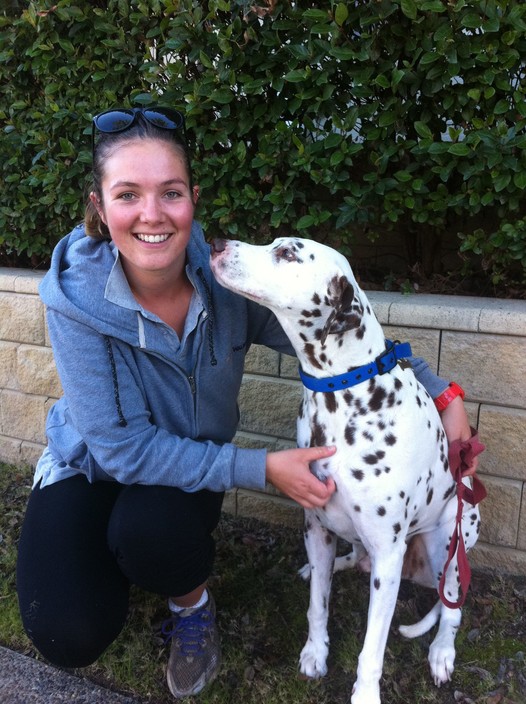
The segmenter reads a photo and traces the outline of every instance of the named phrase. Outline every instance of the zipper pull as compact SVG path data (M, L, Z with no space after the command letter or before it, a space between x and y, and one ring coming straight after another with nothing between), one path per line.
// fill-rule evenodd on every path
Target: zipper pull
M191 390L191 392L194 396L196 392L196 390L195 377L193 376L187 376L188 380Z

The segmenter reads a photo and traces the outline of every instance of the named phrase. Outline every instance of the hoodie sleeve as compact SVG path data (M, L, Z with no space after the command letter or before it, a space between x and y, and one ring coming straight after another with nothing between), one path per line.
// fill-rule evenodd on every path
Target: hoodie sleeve
M152 423L151 414L141 390L141 383L106 337L87 326L52 310L47 313L48 326L64 396L49 412L47 427L49 450L55 458L84 473L91 479L110 478L124 484L142 484L174 486L190 492L201 490L224 491L236 486L257 489L265 487L266 450L240 449L230 443L222 444L178 436ZM181 413L186 412L182 402Z
M448 382L443 379L432 372L427 362L423 358L415 357L411 357L409 360L417 379L424 387L433 399L438 397L448 386Z

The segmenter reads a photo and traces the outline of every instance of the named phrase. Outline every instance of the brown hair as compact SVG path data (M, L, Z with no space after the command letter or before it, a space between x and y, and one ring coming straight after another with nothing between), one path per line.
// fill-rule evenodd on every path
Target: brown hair
M84 222L86 234L95 239L110 240L111 237L107 227L100 217L96 207L88 197L92 191L102 203L102 181L104 174L104 166L107 159L113 153L114 149L122 144L129 143L139 139L157 139L166 142L176 149L182 158L186 168L189 180L190 192L193 188L193 182L189 150L180 133L176 130L168 130L157 127L143 118L139 114L130 128L120 132L108 133L99 133L93 148L93 158L91 182L87 190L88 194L85 211Z

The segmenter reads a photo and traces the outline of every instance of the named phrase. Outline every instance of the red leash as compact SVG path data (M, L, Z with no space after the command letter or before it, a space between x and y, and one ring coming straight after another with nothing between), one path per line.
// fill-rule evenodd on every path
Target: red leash
M471 571L466 552L462 530L462 518L464 501L474 506L483 500L487 494L485 487L475 474L471 477L472 481L472 489L465 485L462 480L472 463L473 459L486 448L479 440L477 431L471 428L472 434L471 438L465 441L457 440L450 444L448 456L450 469L457 484L457 493L458 505L455 528L451 540L447 560L439 584L439 594L443 603L450 608L458 608L462 606L466 598L471 578ZM458 601L452 602L447 599L444 593L444 588L447 570L455 554L457 556L458 574L460 585L460 593Z

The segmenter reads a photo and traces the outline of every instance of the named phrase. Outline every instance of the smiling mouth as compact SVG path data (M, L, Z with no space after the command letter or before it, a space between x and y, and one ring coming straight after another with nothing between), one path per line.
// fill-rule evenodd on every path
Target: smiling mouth
M134 236L138 239L143 242L150 243L158 243L165 242L171 235L171 233L151 235L141 234L143 233L138 233Z

